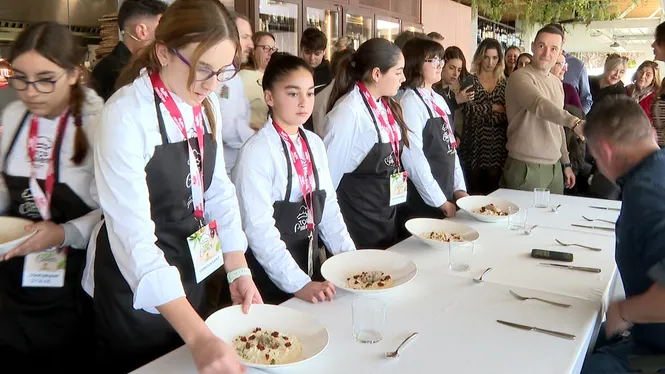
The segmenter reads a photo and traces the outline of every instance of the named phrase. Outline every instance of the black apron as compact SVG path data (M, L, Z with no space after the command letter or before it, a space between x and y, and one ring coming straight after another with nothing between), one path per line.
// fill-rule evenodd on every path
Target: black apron
M399 171L390 142L381 143L381 136L377 122L372 110L365 98L361 95L373 121L377 133L378 141L370 150L359 166L353 172L344 174L337 189L337 195L341 212L344 218L350 236L358 249L385 249L395 244L397 239L396 226L397 206L390 206L390 178L392 174L404 171L400 164ZM400 153L403 147L403 138L399 143Z
M423 152L429 164L432 175L446 197L450 202L454 202L454 187L455 155L447 127L443 118L434 116L430 108L417 90L413 90L421 100L427 109L430 117L427 121L422 133L423 145ZM409 178L407 195L408 215L407 220L411 218L444 218L443 212L437 207L432 207L426 204L418 192L414 185Z
M282 144L287 166L287 186L284 200L273 202L273 216L282 241L286 244L286 248L302 270L307 274L308 270L310 239L314 243L318 243L318 226L321 220L326 198L326 190L319 190L319 178L311 148L302 128L299 133L307 145L312 163L313 173L316 187L313 193L313 206L315 227L311 239L307 224L308 213L304 200L300 202L289 202L291 194L293 170L289 151L285 142L280 138ZM255 283L265 303L270 304L280 304L294 296L283 291L274 284L256 258L250 248L246 253L247 261ZM313 268L313 280L320 280L320 265L318 245L313 244L312 254Z
M105 373L126 373L163 355L183 344L178 334L161 314L154 314L133 308L133 293L119 270L109 244L106 224L101 227L97 238L94 271L95 286L93 303L96 316L97 352L98 367L103 369ZM146 181L150 196L151 218L155 225L156 244L163 252L168 263L178 268L187 299L202 317L205 313L205 282L197 283L194 268L187 241L188 237L201 227L195 217L191 200L192 194L185 181L190 172L187 141L169 143L162 115L159 106L160 99L155 94L155 105L162 140L162 144L155 147L153 156L145 167ZM210 132L204 135L204 185L206 190L210 185L215 167L217 145ZM197 155L198 143L196 138L190 138L189 142Z
M86 248L77 249L69 248L68 251L64 287L58 288L50 288L22 287L22 276L25 257L16 257L0 264L0 361L5 368L21 368L27 372L31 372L47 368L51 371L60 369L77 370L86 356L90 330L92 325L89 300L81 287L82 272L85 266ZM50 209L52 222L62 224L87 214L92 210L67 184L59 182L61 148L65 132L74 130L72 126L66 126L53 145L55 152L54 168L55 180ZM9 175L3 171L3 175L11 200L7 215L37 221L43 221L29 189L29 178ZM16 131L5 156L5 166L10 155L21 132L25 127L29 113L26 113ZM45 189L44 180L37 180L41 187Z

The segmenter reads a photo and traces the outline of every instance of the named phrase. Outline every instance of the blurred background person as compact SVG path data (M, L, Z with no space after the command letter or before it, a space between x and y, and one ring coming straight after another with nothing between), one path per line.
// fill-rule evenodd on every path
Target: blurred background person
M250 55L247 63L243 65L239 73L243 83L245 93L250 104L250 125L252 129L257 130L261 129L267 120L268 114L268 107L265 102L261 80L266 67L273 53L279 51L275 44L275 39L274 35L268 32L261 31L254 34L253 39L254 50Z
M517 46L511 46L506 50L505 57L506 61L504 73L505 77L508 78L510 74L515 70L517 64L518 58L521 53L521 49Z
M652 61L644 61L639 67L637 71L632 78L632 84L626 87L627 95L635 99L645 112L650 120L652 119L651 112L651 108L656 95L660 89L661 80L658 63Z
M517 62L513 71L524 67L530 64L533 57L530 53L523 53L518 56Z

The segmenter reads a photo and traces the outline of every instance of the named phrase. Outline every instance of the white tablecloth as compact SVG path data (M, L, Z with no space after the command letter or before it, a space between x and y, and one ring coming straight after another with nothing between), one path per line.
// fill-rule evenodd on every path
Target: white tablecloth
M558 221L580 214L588 205L615 204L610 202L557 196L564 205L561 212L548 216L562 218L552 221L544 212L532 217L541 221L531 236L508 229L506 224L489 224L478 222L461 213L455 220L470 225L480 232L470 273L452 273L447 269L448 253L424 246L414 237L391 248L412 258L419 267L418 275L412 282L381 297L388 305L386 330L383 341L372 345L358 344L352 336L350 303L357 297L340 289L334 301L315 305L293 298L282 305L310 313L325 324L330 332L330 344L319 357L288 369L272 371L278 373L401 373L466 373L547 374L578 373L590 343L594 341L602 316L602 305L607 299L615 273L612 233L570 229ZM596 274L538 266L539 261L528 256L532 248L556 249L574 253L574 265L600 267L603 272ZM181 348L135 371L140 374L159 373L196 373L191 356L186 348ZM574 334L579 338L572 341L509 327L496 323L498 319ZM396 361L383 358L382 353L393 349L412 332L421 333ZM537 296L574 305L570 310L534 301L519 301L509 294L510 289L526 296ZM500 190L496 195L529 207L531 202L526 193ZM577 242L603 248L601 253L573 247L561 247L553 241L555 237L563 241ZM474 283L471 278L478 276L487 266L493 268L482 284Z

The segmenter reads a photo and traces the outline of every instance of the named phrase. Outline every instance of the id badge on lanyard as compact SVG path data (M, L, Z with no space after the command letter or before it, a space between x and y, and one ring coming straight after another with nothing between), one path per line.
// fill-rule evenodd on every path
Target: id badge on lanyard
M371 94L362 81L358 81L357 85L372 110L374 117L378 119L384 129L388 134L394 157L397 168L397 172L391 175L389 180L390 194L389 206L394 206L406 202L407 198L407 182L408 176L406 171L400 171L400 165L401 163L399 145L399 130L393 114L390 108L382 98L386 110L387 116L387 121L380 112Z
M285 143L289 145L289 150L299 182L305 205L307 209L307 228L309 232L308 247L308 276L313 277L313 256L314 245L319 243L313 243L313 236L312 234L315 229L313 203L314 180L313 175L313 163L311 159L308 146L302 135L299 138L304 157L301 158L297 151L296 147L291 138L281 126L273 120L273 125L277 132Z
M187 241L194 268L197 283L201 282L223 265L223 259L216 221L212 221L203 226L204 217L204 182L203 178L204 166L204 138L205 132L202 115L201 106L193 107L194 126L196 133L200 156L200 168L189 140L184 119L178 107L173 98L166 88L158 73L154 72L149 75L154 90L166 108L181 133L188 147L188 155L191 183L192 198L195 218L200 224L200 228L187 237Z
M29 179L29 188L31 194L43 220L48 222L51 218L50 206L55 184L55 164L57 147L55 145L65 130L69 115L68 110L60 119L57 129L52 153L47 168L44 191L40 186L37 180L35 168L35 162L37 155L39 132L39 118L33 115L30 124L28 139L28 154L31 171ZM39 287L58 288L64 286L67 257L67 248L51 248L41 252L31 253L25 256L22 277L22 287Z

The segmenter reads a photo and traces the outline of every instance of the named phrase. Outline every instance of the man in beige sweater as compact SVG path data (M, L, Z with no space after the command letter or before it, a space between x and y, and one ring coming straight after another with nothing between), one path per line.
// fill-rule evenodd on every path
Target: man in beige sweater
M584 122L563 109L564 101L564 93L561 81L549 72L562 51L563 34L557 26L549 25L539 30L532 45L533 58L531 64L512 73L507 81L506 92L506 112L509 123L507 130L508 141L506 147L508 151L508 157L504 168L502 184L509 189L530 190L537 188L548 188L553 193L564 194L564 174L566 188L572 188L575 183L575 176L571 167L565 139L564 127L570 127L580 138L583 133Z

